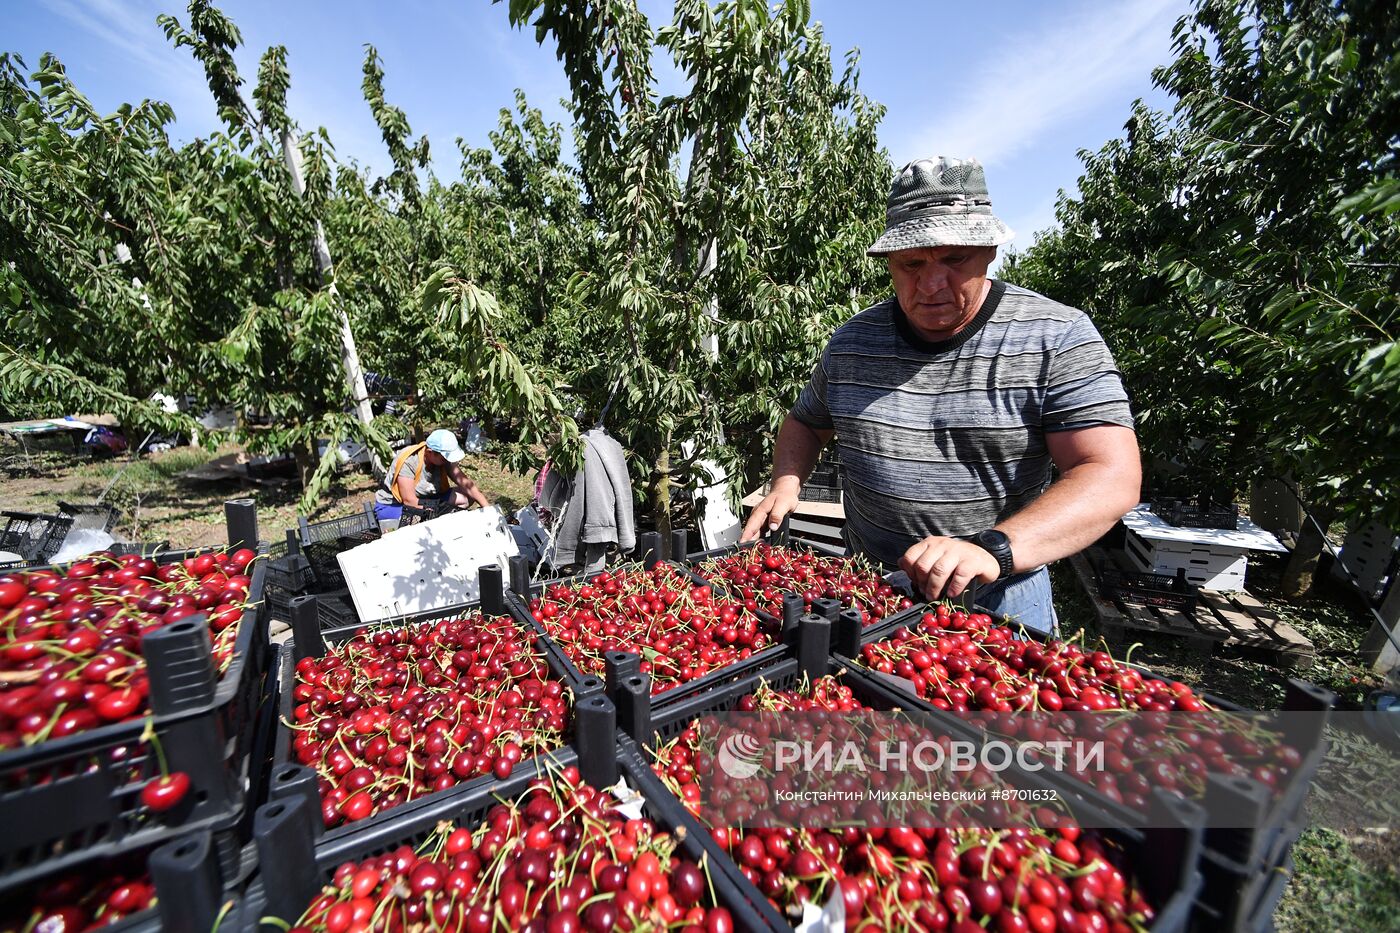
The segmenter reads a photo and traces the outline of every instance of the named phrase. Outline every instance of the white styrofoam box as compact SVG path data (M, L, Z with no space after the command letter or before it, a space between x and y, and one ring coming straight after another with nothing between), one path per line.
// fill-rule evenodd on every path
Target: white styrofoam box
M1373 521L1349 530L1332 571L1335 577L1356 587L1367 599L1377 602L1384 598L1395 572L1400 540L1394 530Z
M1255 550L1287 554L1287 548L1270 532L1260 527L1244 517L1239 518L1237 529L1215 529L1173 526L1151 511L1149 504L1143 503L1122 517L1123 525L1144 539L1158 544L1165 543L1209 546L1217 552L1223 553L1223 549L1238 551Z
M378 539L340 553L338 559L358 615L363 622L393 619L476 600L479 596L478 567L497 562L505 572L509 559L520 551L500 509L493 507L479 510L455 512L427 522L402 527Z
M1247 566L1247 551L1237 548L1179 542L1148 541L1129 528L1125 537L1125 550L1129 557L1142 571L1174 576L1178 569L1185 569L1187 581L1198 587L1218 591L1236 591L1244 589Z

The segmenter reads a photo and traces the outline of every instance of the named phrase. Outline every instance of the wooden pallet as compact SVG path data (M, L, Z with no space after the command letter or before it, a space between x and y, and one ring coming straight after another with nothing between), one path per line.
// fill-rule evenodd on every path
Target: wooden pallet
M1096 612L1101 631L1112 640L1125 640L1140 632L1182 639L1196 652L1210 654L1223 647L1241 652L1280 667L1299 669L1311 667L1316 650L1309 640L1247 592L1220 592L1201 590L1196 610L1189 614L1174 610L1125 602L1120 598L1106 598L1100 592L1090 560L1112 560L1103 553L1093 554L1094 548L1070 558L1071 565Z

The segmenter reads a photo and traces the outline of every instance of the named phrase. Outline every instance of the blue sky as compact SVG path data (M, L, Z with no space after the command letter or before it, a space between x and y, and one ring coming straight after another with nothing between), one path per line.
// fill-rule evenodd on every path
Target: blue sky
M1172 25L1188 8L1188 0L1119 0L1111 5L1085 0L989 0L975 5L932 0L812 0L813 18L822 22L838 63L851 46L861 49L862 90L889 108L880 136L896 165L917 157L941 154L978 157L985 164L996 211L1017 233L1014 248L1029 247L1034 232L1051 225L1057 190L1073 189L1081 168L1076 154L1118 135L1136 97L1165 108L1168 98L1150 84L1151 68L1169 61ZM565 122L566 80L551 48L535 44L533 30L511 30L504 5L477 0L379 0L225 0L220 6L240 26L246 43L237 60L246 79L254 79L258 57L271 43L287 45L292 76L289 108L303 127L326 126L339 154L380 170L388 161L360 90L363 43L374 43L383 57L388 99L405 110L416 135L429 135L439 176L457 176L456 136L480 146L519 86L550 120ZM42 51L56 52L80 88L103 110L146 98L166 99L177 112L176 139L191 139L219 126L201 71L185 50L174 51L154 21L162 10L188 19L179 0L27 0L4 5L2 50L18 52L33 69ZM670 19L670 0L642 0L642 8L656 24ZM663 91L680 91L678 74L662 69Z

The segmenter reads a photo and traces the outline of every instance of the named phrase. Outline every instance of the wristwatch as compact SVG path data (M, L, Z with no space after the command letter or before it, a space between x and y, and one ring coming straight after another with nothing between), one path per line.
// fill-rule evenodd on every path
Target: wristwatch
M1000 570L1000 576L1004 578L1012 575L1014 571L1014 562L1009 539L1007 535L994 529L987 529L973 536L971 541L990 553L997 560Z

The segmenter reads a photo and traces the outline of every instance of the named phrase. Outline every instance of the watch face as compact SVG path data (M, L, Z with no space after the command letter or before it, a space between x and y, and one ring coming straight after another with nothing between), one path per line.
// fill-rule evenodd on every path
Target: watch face
M980 542L989 548L1000 549L1009 547L1009 537L1000 531L988 529L982 532L977 536Z

